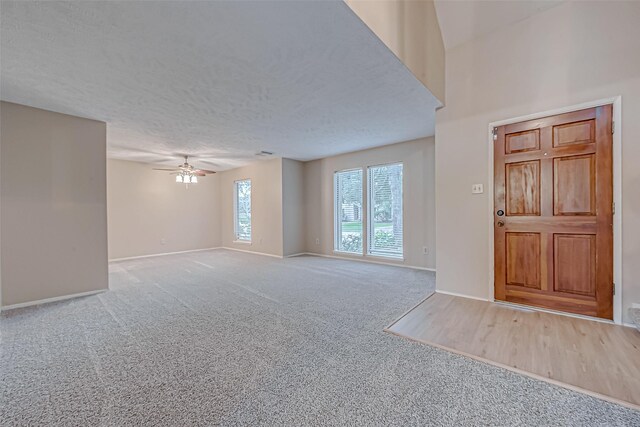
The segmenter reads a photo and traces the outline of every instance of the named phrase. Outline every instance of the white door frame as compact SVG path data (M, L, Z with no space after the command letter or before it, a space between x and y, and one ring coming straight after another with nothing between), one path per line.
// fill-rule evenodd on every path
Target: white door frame
M613 321L617 324L622 324L622 193L621 189L622 181L622 143L621 95L609 98L603 99L551 110L489 123L487 131L487 139L489 147L489 156L488 161L489 167L487 192L488 200L489 246L490 275L489 280L489 300L494 301L494 213L494 151L493 128L514 123L536 119L609 104L613 105L612 119L615 125L613 137L613 198L615 206L615 212L613 218L613 253L613 274L615 286L615 292L613 300ZM570 316L585 317L568 313L562 313Z

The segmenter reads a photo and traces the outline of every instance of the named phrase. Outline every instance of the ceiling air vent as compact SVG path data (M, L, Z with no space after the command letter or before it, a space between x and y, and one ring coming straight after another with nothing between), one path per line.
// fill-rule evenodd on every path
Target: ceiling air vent
M262 157L269 156L273 155L273 152L265 151L264 150L257 153L256 152L256 156L260 156Z

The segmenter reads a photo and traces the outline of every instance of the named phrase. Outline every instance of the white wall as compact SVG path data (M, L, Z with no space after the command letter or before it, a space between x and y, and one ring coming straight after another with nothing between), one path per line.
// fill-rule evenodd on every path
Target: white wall
M399 261L388 258L370 257L376 260L419 267L435 268L435 202L434 137L426 138L317 160L305 163L305 208L306 252L333 255L334 241L334 214L333 177L335 171L361 167L366 171L367 166L396 162L403 162L404 219L404 261ZM429 252L424 256L422 249L425 245ZM364 208L365 218L367 213ZM316 244L318 238L320 243Z
M283 233L282 158L277 158L255 162L247 166L219 173L220 183L220 198L221 236L222 246L237 249L274 255L283 257ZM235 241L233 212L234 182L242 179L251 179L252 187L251 203L252 213L252 240L250 244Z
M109 259L218 247L221 246L219 204L219 181L218 174L199 178L198 184L186 186L175 182L175 176L163 171L153 171L153 167L167 167L129 161L109 159L107 163L107 185L109 244Z
M305 252L305 231L306 217L304 209L304 163L299 161L288 159L282 159L282 173L283 225L283 255L288 256Z
M1 102L0 107L0 139L1 165L0 172L1 283L2 305L6 306L108 288L106 188L106 123L9 103Z
M617 131L622 132L622 180L623 208L616 210L623 215L623 291L624 320L629 321L627 309L633 301L640 303L640 166L640 45L640 2L568 2L446 52L446 107L437 112L436 137L437 272L437 289L483 298L490 298L489 234L491 225L488 219L489 200L486 195L471 195L472 183L487 183L489 147L487 140L487 125L492 122L614 96L622 95L622 125L616 124Z

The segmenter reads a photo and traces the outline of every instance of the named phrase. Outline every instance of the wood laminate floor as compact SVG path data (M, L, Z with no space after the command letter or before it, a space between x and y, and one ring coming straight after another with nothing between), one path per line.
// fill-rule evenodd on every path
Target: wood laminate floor
M462 354L604 398L640 408L640 332L633 328L532 310L524 310L494 303L436 293L422 302L386 329L391 333Z

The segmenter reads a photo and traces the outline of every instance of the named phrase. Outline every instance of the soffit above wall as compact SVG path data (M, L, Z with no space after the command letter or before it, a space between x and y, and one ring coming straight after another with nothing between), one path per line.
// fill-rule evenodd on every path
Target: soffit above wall
M431 92L443 102L445 98L444 93L445 88L444 75L444 47L433 1L429 0L414 1L410 0L343 0L355 13Z
M449 49L489 33L497 29L524 19L528 17L561 4L565 0L511 0L507 1L501 0L463 0L459 1L447 0L434 0L445 49Z
M174 165L181 161L177 154L189 154L196 165L219 171L255 161L255 153L265 149L283 157L307 160L433 135L437 100L342 2L18 2L2 1L1 24L1 92L4 100L108 122L108 156L115 158Z

